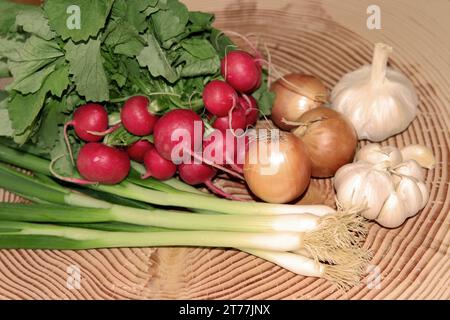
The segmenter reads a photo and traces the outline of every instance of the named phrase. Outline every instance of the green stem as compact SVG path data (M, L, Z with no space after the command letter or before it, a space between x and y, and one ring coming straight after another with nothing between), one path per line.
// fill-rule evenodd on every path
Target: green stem
M153 96L162 95L173 96L180 97L180 95L175 93L167 92L150 92L152 93L140 94L136 94L129 96L118 98L110 99L110 102L113 103L118 103L126 101L131 98L135 96L144 96L149 97Z
M90 229L105 231L110 231L119 232L117 231L126 232L161 232L174 231L173 229L161 228L160 227L144 226L129 224L117 222L102 222L100 223L55 223L55 224L68 227L72 227Z
M9 203L0 203L0 219L2 222L7 221L38 222L42 222L47 223L51 222L60 223L87 223L108 222L112 222L110 210L105 209L77 207L49 204L33 204L29 205L25 204Z
M307 206L250 202L242 202L210 197L192 193L167 193L148 189L137 186L129 182L125 181L118 185L113 186L105 185L94 185L89 187L136 200L164 206L175 206L232 214L264 215L265 214L275 215L282 214L291 214L308 213L320 215L336 213L333 209L329 207L321 205L313 206Z
M148 203L165 206L174 206L232 214L248 214L252 215L269 214L290 214L309 213L322 216L328 214L332 214L336 211L327 206L321 205L300 205L278 204L233 201L186 192L182 193L171 193L153 190L148 189L129 182L128 180L116 185L90 185L89 188ZM49 168L50 162L32 155L13 150L0 144L0 160L27 169L36 171L43 174L50 175Z
M185 230L231 231L248 232L307 232L315 229L314 223L318 218L314 216L297 215L267 216L239 216L216 214L205 215L171 210L163 210L155 209L150 211L110 204L110 208L93 208L66 206L45 205L39 204L30 205L5 203L0 203L0 220L15 221L56 223L85 223L108 222L118 222L139 225ZM82 198L81 205L86 206L86 198ZM77 201L72 200L70 204L77 205ZM70 196L78 196L76 193Z
M201 99L196 99L198 100L193 100L191 101L189 106L192 110L196 112L203 108L204 104L203 100Z
M11 76L10 73L9 69L6 63L0 62L0 78L9 78Z
M162 182L174 188L178 191L188 192L205 196L214 197L214 195L207 193L203 192L196 188L183 182L176 178L173 178Z
M272 251L244 248L235 248L237 249L263 259L269 261L295 273L306 276L322 277L325 266L311 258L307 258L308 254L307 250L303 253L299 253L302 249L298 250L294 253L288 252ZM84 224L71 225L69 224L63 226L70 227L80 227L90 229L103 231L118 232L170 232L175 230L153 227L149 227L118 223L93 223L89 224Z
M96 190L84 188L82 187L74 186L70 188L80 193L82 193L93 198L108 202L108 203L121 205L124 206L143 209L152 210L153 208L151 205L143 202L130 199L121 197L113 194L103 192Z
M33 222L54 222L77 223L112 222L120 222L132 224L187 230L206 230L260 232L306 232L314 230L318 223L318 217L310 215L255 215L241 216L217 214L200 214L188 213L180 211L155 209L149 210L116 205L90 197L84 194L71 191L60 186L54 188L37 179L0 165L0 187L4 187L34 201L41 200L58 204L67 204L71 206L28 205L0 203L0 219ZM184 196L188 194L174 194L175 195ZM209 197L201 196L208 201ZM104 186L97 186L101 190ZM168 196L172 194L161 193ZM120 187L127 183L121 183Z
M38 172L45 175L50 176L49 166L50 162L48 160L17 150L8 147L0 143L0 161L1 161L22 167L31 171Z
M26 175L8 167L4 164L0 164L0 187L4 188L28 199L37 202L48 202L60 204L65 204L65 197L70 193L63 188L51 186L49 184L30 176Z
M146 173L145 167L138 163L132 161L132 170L131 170L127 180L128 181L140 186L151 189L171 193L180 193L181 191L177 189L162 181L150 177L146 179L143 179L140 177Z
M5 165L0 163L0 187L4 188L32 201L37 202L46 202L60 204L75 204L78 206L93 208L110 208L111 204L101 200L96 199L81 193L77 193L65 188L58 184L54 184L52 180L44 179L41 177L38 178L24 174L16 170L10 168Z

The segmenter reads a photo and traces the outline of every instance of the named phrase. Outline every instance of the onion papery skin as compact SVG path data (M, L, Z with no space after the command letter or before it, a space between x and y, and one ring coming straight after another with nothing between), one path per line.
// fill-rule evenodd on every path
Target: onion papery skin
M332 177L340 167L353 161L358 141L356 132L350 121L342 114L332 109L325 107L320 107L311 110L303 114L299 119L299 123L305 124L291 131L300 138L304 142L312 163L312 176L318 178L323 178Z
M246 155L244 167L244 177L251 191L258 197L266 202L275 203L287 203L299 197L306 189L309 183L311 174L311 162L308 156L304 143L293 134L286 132L281 132L279 142L279 147L277 148L274 142L266 138L261 138L250 142L248 151ZM259 156L260 152L263 156Z
M295 125L286 124L283 120L292 121L297 121L301 115L310 110L322 106L328 99L329 95L327 90L322 81L315 77L310 75L306 75L295 73L286 75L284 78L279 79L272 84L271 89L276 95L271 113L271 117L274 123L280 128L284 130L290 130L295 128Z

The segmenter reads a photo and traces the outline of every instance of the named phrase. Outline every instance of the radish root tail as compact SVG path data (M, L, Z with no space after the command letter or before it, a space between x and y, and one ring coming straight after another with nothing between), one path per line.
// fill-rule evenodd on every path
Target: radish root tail
M49 170L52 175L56 178L60 180L76 184L83 185L95 185L99 182L95 182L78 178L66 177L63 176L57 173L54 168L55 163L60 159L66 155L60 155L51 161L49 165Z
M257 48L248 38L248 36L245 36L237 32L229 30L224 30L226 31L222 31L221 34L230 35L236 36L237 37L243 40L250 48L253 52L253 55L257 58L261 58L261 54Z
M212 192L225 198L231 200L239 201L243 201L243 199L241 199L230 194L225 192L225 191L216 186L210 180L205 182L205 186Z
M65 143L68 150L70 159L73 166L75 166L75 163L72 150L71 148L69 139L67 131L69 126L73 125L73 121L68 121L70 122L66 122L63 128L64 136Z
M188 102L189 103L189 107L192 111L193 109L192 102L192 98L197 94L199 94L201 97L201 93L197 91L194 91L190 94ZM205 112L205 110L207 109L203 108L203 112ZM202 114L203 116L203 113Z
M121 127L122 124L121 123L117 123L106 130L101 132L91 131L86 131L90 134L97 136L105 136L111 133L112 133Z
M267 70L268 73L267 78L267 88L269 91L271 86L272 80L271 82L272 76L272 67L273 69L272 63L272 59L270 51L268 48L267 43L266 45L265 41L263 45L267 56L268 69Z
M316 95L313 97L308 95L303 92L304 88L302 88L291 82L284 77L279 70L275 67L274 66L270 60L270 62L265 59L258 59L256 60L267 65L275 75L276 76L282 81L288 85L291 89L292 90L298 94L304 96L309 99L321 105L328 102L327 100L327 96L321 95Z
M233 104L231 109L229 110L228 115L228 126L231 132L234 137L239 137L235 132L235 131L232 126L233 114L234 111L237 107L237 100L235 96L232 97L233 101Z
M217 164L199 155L195 152L190 152L190 155L195 159L206 164L215 168L231 175L232 176L241 180L245 180L245 178L241 175L238 173L228 169L223 166Z

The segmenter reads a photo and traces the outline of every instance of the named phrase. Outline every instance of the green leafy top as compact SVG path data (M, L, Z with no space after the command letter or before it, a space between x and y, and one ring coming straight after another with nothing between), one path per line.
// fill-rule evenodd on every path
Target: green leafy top
M44 10L49 22L51 28L64 40L70 39L75 42L88 40L91 37L95 38L99 32L104 27L112 5L114 1L112 0L93 1L89 0L78 0L74 1L70 0L60 0L56 1L46 1L44 5Z

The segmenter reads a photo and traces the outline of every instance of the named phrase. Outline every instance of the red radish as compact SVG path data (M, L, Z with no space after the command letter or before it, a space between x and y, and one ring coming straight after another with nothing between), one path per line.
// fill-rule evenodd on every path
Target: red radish
M170 161L165 159L159 154L155 148L152 148L146 152L144 156L144 160L145 166L147 170L146 172L142 177L143 180L149 177L153 177L159 180L166 180L172 178L176 172L177 168L175 164Z
M86 144L81 148L77 158L77 168L81 176L85 179L94 182L105 184L117 184L126 178L130 169L130 160L126 152L123 150L118 149L99 143L92 142Z
M246 124L247 126L251 126L255 125L259 117L259 111L257 102L255 98L251 96L244 96L246 97L240 96L238 102L240 107L245 111L246 119Z
M262 75L260 66L253 56L244 51L236 50L228 53L221 61L221 73L227 83L231 85L236 90L243 93L249 93L256 90L260 84Z
M84 105L77 108L74 112L72 121L66 123L64 127L64 132L67 137L67 129L71 124L74 128L75 132L80 139L87 142L97 142L102 140L103 136L89 133L90 132L102 132L108 129L108 115L106 109L102 105L94 103L89 103Z
M158 120L154 130L154 144L156 149L161 156L167 160L169 160L178 165L190 161L192 157L201 162L204 162L240 179L244 179L241 175L208 161L202 157L202 143L204 132L204 124L200 117L191 110L181 109L177 109L168 112Z
M206 184L211 181L211 179L215 176L217 172L214 168L203 163L197 163L193 162L191 163L184 163L179 166L179 174L181 179L185 182L190 185L198 185L203 183Z
M261 76L260 76L258 81L254 87L249 91L251 93L256 91L261 86L262 82L262 68L260 62L255 62L257 63L257 67L258 67L261 73ZM270 69L270 66L269 67Z
M247 125L245 111L241 109L234 109L231 113L231 118L230 120L230 116L219 117L215 119L211 126L214 128L220 130L224 132L229 129L235 130L240 129L245 129Z
M230 85L223 81L219 80L213 80L206 85L203 91L202 97L206 108L209 112L218 117L222 117L228 115L229 111L236 105L238 97L236 92Z
M156 122L158 118L154 115L148 110L149 101L147 97L143 96L133 96L126 101L121 111L121 121L126 130L132 134L138 136L144 136L148 135L152 133Z
M96 142L102 140L104 135L117 128L108 129L108 115L106 110L102 105L94 103L88 103L77 108L74 113L73 119L65 124L63 129L65 142L67 147L72 164L74 164L74 160L67 131L69 126L73 126L76 134L82 140L88 142Z
M200 152L204 131L204 124L201 118L194 111L185 109L176 109L168 112L157 121L154 130L154 144L157 151L162 157L175 163L179 164L180 157L191 156L183 153L183 151L187 149L189 153Z
M153 144L146 140L140 140L127 147L127 152L130 158L131 159L138 162L142 163L144 160L144 156L147 151L154 148Z

